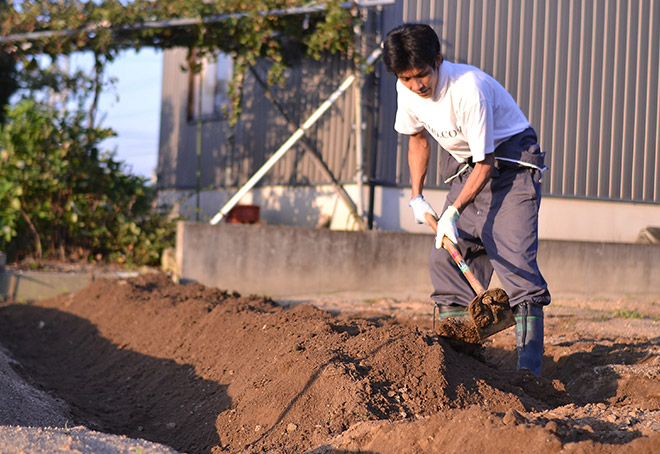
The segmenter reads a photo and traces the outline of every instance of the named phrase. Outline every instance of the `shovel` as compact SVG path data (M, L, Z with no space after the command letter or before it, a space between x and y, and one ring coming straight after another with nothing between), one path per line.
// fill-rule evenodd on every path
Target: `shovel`
M515 325L515 318L511 309L508 296L503 289L497 288L485 290L464 260L461 254L450 239L444 236L441 244L449 253L477 295L468 306L468 311L481 341L498 332ZM437 235L437 221L433 215L426 213L425 218Z

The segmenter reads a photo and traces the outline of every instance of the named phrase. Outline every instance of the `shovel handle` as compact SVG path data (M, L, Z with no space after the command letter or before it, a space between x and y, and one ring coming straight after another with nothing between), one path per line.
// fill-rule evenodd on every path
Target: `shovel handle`
M442 246L448 251L460 270L466 278L477 295L478 295L484 292L484 288L473 273L452 241L447 236L443 236L442 242ZM425 216L426 221L437 235L437 221L433 215L427 212Z

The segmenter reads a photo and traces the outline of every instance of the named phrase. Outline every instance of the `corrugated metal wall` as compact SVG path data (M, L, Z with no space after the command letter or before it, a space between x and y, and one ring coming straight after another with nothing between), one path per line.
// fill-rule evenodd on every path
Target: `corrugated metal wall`
M399 0L395 5L384 8L382 15L371 11L369 29L385 33L402 22L423 22L432 25L440 36L443 52L448 60L473 64L494 76L512 93L538 132L542 147L547 151L549 171L544 175L543 193L557 196L660 203L660 0ZM288 128L277 110L249 76L243 117L237 128L230 128L225 120L204 121L201 162L201 187L225 187L243 184L289 136ZM196 124L185 119L188 77L179 70L184 53L170 50L165 56L158 187L194 188L196 179ZM409 186L405 138L398 137L393 129L396 106L395 79L379 64L375 75L368 77L364 99L369 104L365 116L368 172L377 184ZM355 180L353 92L350 88L308 134L337 178L345 182ZM299 125L348 75L348 64L331 57L321 62L308 62L293 69L286 87L276 90ZM298 145L264 177L263 184L311 184L328 182ZM443 187L434 155L426 187Z
M236 126L232 128L224 117L208 118L203 121L200 166L202 188L235 187L244 184L288 138L292 132L281 113L267 97L251 72L246 78L242 116ZM197 134L197 122L186 117L186 108L190 87L188 74L179 69L185 62L185 52L180 49L165 52L158 175L158 188L192 189L196 187L197 158L196 154ZM283 105L297 127L302 124L341 83L350 73L349 64L336 57L329 56L321 61L304 60L289 71L285 87L272 86L272 90ZM354 148L354 93L349 89L317 123L308 130L305 137L320 154L337 179L347 181L355 180L356 164ZM299 142L265 175L260 184L287 184L292 185L330 182L319 170ZM260 65L255 69L262 79L266 78L267 68Z
M542 146L548 153L549 170L544 177L544 193L558 196L660 203L660 107L658 88L660 84L660 1L654 0L499 0L429 1L403 0L386 10L383 19L384 33L402 22L422 22L433 26L440 37L444 56L452 61L468 63L480 67L500 81L512 94L537 130ZM376 179L406 185L409 181L405 143L392 130L396 105L393 76L383 73L381 87L381 116ZM427 187L442 186L433 162ZM398 141L398 152L387 148Z

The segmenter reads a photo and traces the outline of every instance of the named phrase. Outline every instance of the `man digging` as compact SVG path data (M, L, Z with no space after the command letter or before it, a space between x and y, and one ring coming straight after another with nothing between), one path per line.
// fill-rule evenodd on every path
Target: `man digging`
M404 24L390 31L384 42L384 60L387 70L397 77L397 113L394 127L398 133L409 136L409 167L411 176L412 198L409 203L417 223L427 223L424 216L429 213L438 220L435 244L430 253L430 273L434 291L431 296L442 317L467 317L466 308L475 295L449 254L441 248L445 235L455 244L478 279L487 287L494 269L508 297L516 319L517 367L540 375L543 350L543 307L550 303L550 293L537 265L538 219L541 173L545 168L535 132L510 94L492 77L472 66L444 61L437 35L431 27L421 24ZM430 156L429 133L443 148L439 158L442 174L450 188L442 214L439 218L422 194Z

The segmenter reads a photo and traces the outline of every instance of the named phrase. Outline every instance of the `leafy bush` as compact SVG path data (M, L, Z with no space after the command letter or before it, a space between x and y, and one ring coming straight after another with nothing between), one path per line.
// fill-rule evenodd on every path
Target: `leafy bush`
M156 194L144 178L124 173L122 162L115 160L113 153L99 151L99 143L114 134L110 129L98 127L86 127L85 112L79 109L74 112L57 112L33 100L23 100L7 113L7 123L0 128L0 248L6 250L11 259L20 260L29 257L39 260L43 258L104 260L133 264L156 264L164 248L171 246L174 240L175 223L158 213L154 204Z

